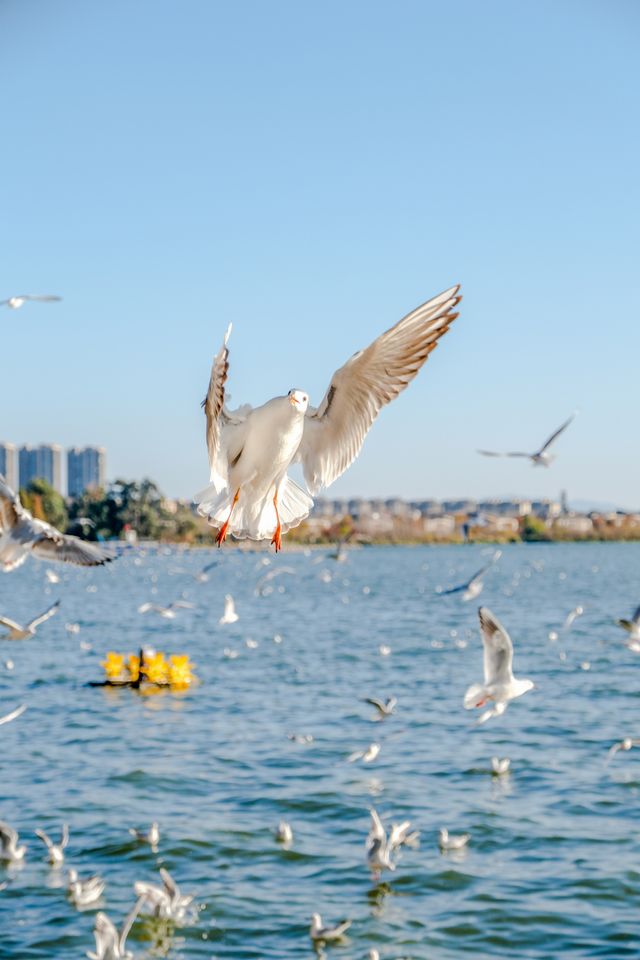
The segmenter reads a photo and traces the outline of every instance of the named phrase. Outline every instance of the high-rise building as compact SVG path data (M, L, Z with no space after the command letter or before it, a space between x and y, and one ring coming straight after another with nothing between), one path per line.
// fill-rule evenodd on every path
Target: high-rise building
M17 490L18 484L17 459L15 444L6 442L0 442L0 472L5 478L7 482L12 489Z
M62 451L60 446L56 444L43 444L37 447L23 446L19 450L19 486L24 489L33 479L45 479L58 493L63 493L62 486Z
M83 449L71 448L67 451L67 468L68 496L76 496L88 489L95 489L104 487L105 479L105 452L104 448L87 447Z

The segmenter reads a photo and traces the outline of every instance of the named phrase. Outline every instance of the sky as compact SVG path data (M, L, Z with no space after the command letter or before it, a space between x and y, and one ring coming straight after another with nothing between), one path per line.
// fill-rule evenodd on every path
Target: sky
M1 311L0 441L106 446L108 477L153 478L168 496L190 497L209 480L201 399L227 324L233 321L228 388L232 403L259 403L300 386L319 404L335 369L414 307L457 282L462 284L461 313L408 390L380 413L355 464L328 490L330 496L554 496L640 507L638 432L639 387L640 61L638 50L639 6L632 0L395 2L214 2L210 0L110 0L109 4L71 0L0 0L0 94L4 133L1 154L0 299L24 292L60 294L64 301ZM557 459L547 471L518 460L484 459L476 449L535 449L576 408L580 415L557 443Z

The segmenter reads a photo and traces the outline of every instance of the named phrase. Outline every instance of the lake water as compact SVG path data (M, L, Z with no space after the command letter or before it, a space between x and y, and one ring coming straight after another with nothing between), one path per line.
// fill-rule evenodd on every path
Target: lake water
M605 761L613 741L640 734L640 663L613 618L629 616L640 601L640 544L510 545L487 578L481 600L501 619L515 641L515 675L533 679L537 687L483 727L461 706L466 685L483 677L476 602L439 596L435 590L467 579L492 553L481 546L354 549L340 565L324 551L293 553L286 544L281 556L225 550L131 552L97 572L56 567L61 583L48 585L43 564L33 561L0 580L0 614L27 621L59 596L62 608L30 641L0 643L0 714L25 701L27 713L1 728L0 816L18 829L29 850L22 869L0 869L0 958L82 958L93 946L94 909L77 912L64 897L63 872L47 867L36 827L57 834L63 821L71 827L66 863L84 875L99 871L108 883L101 907L118 924L133 902L133 881L155 879L163 863L199 906L197 922L170 935L156 925L137 921L127 944L137 957L313 959L308 929L313 910L327 922L349 917L354 921L346 943L325 948L328 958L360 960L375 946L383 959L450 960L457 958L621 958L638 956L640 747ZM104 677L100 662L108 650L134 652L142 645L192 656L201 683L183 696L90 688L86 682ZM372 804L387 822L409 819L422 834L419 850L405 849L395 872L374 884L366 864L365 841ZM196 605L169 621L136 610L144 601L171 602L183 594ZM437 829L470 832L469 849L458 857L438 852ZM129 837L128 827L147 828L153 819L161 824L158 854ZM363 696L398 697L395 715L377 724ZM349 752L379 741L381 752L372 764L345 762ZM289 851L276 844L274 832L281 818L291 822L295 841ZM259 576L283 566L296 572L272 579L265 597L254 593ZM237 599L238 623L218 625L227 591ZM492 754L511 758L511 773L497 780L489 774ZM559 630L568 612L580 604L585 612L566 633ZM192 578L211 558L220 560L205 584ZM309 745L287 738L290 734L313 736ZM66 633L68 621L80 624L78 635Z

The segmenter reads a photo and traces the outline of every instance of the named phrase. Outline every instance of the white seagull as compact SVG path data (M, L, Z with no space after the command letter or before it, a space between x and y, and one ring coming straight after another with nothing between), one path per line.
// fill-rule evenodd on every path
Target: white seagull
M4 821L0 821L0 861L11 862L18 862L24 859L26 851L26 844L18 845L19 836L17 831Z
M483 706L490 700L494 705L480 717L479 722L484 722L492 717L504 713L509 701L523 695L535 686L531 680L518 680L512 674L513 645L509 634L488 608L482 606L479 610L480 626L484 649L484 682L471 685L467 690L464 697L464 708L469 709Z
M225 603L223 616L218 620L221 625L234 623L239 620L239 616L236 612L234 599L229 593L225 597Z
M548 467L556 457L548 452L549 448L564 430L568 427L575 417L577 413L574 413L549 437L540 449L532 453L520 452L505 452L507 453L483 450L477 450L481 455L492 457L512 457L527 458L531 460L533 466L541 466Z
M635 746L640 746L640 739L636 739L627 737L622 740L614 744L608 751L608 762L620 751L628 751Z
M68 874L68 885L67 889L69 897L74 905L78 908L89 906L97 902L100 898L105 888L105 881L99 875L94 875L85 879L80 879L75 869L69 869Z
M23 704L18 707L9 713L1 717L0 718L0 725L8 723L16 719L24 713L27 708L27 704Z
M9 631L4 635L3 639L18 640L29 638L34 636L38 626L46 621L56 613L61 601L57 601L45 612L23 626L6 617L0 616L0 625L6 627Z
M7 573L20 566L31 552L36 556L46 560L54 560L84 566L98 566L109 562L114 558L95 545L71 535L64 534L48 523L33 518L30 512L22 506L19 499L0 473L0 569Z
M440 828L438 836L438 840L439 846L442 851L458 851L464 849L467 845L471 835L467 833L456 835L450 835L446 828Z
M635 652L640 652L640 606L638 606L630 620L624 619L619 619L615 622L628 633L628 638L627 645Z
M44 843L48 851L47 858L48 862L53 866L60 866L64 860L64 851L68 844L69 840L69 833L67 824L63 824L60 842L56 844L51 839L44 830L38 829L34 832Z
M287 847L291 846L293 839L293 832L289 823L281 820L276 831L276 840L284 846Z
M147 602L138 607L138 612L142 614L149 612L154 612L166 619L175 619L177 609L194 609L194 604L190 602L182 600L178 600L166 606L164 606Z
M87 952L88 960L127 960L133 956L131 952L126 950L126 940L137 915L143 903L143 898L139 898L125 918L119 932L113 923L105 913L99 912L96 916L94 930L96 945L95 952Z
M330 942L340 940L352 924L352 920L344 920L333 926L323 926L321 915L316 912L312 914L312 919L310 931L310 936L313 941L319 941Z
M135 894L143 900L143 904L151 908L152 915L158 918L170 920L176 923L182 922L185 918L188 908L193 900L193 896L182 895L179 887L165 868L160 868L160 875L163 883L163 887L146 882L135 882L134 887Z
M157 850L160 838L159 826L157 822L153 822L147 832L137 830L133 828L129 828L129 833L139 842L144 843L148 843L154 852Z
M441 596L454 594L462 592L462 600L466 602L477 597L482 591L484 586L483 579L485 575L497 561L501 557L502 553L499 549L494 554L489 563L485 565L478 571L466 582L458 586L444 591L440 591Z
M221 350L214 360L207 395L204 401L211 484L194 498L200 512L218 532L216 540L220 547L229 532L239 539L270 539L277 551L281 548L281 535L307 517L314 501L286 475L293 461L301 461L306 484L311 495L334 482L358 456L366 435L383 406L399 394L415 376L458 313L452 312L460 300L457 285L417 308L336 371L319 408L310 407L307 392L292 388L286 396L279 396L256 408L245 405L232 412L225 407L225 384L228 372L228 327Z
M492 776L502 776L508 774L510 767L510 758L499 758L495 756L491 758Z
M371 825L366 841L367 859L374 881L378 881L383 870L395 871L395 865L391 859L392 849L388 840L386 831L376 810L372 808L370 809Z
M364 699L365 702L371 705L376 709L377 713L374 719L376 721L380 721L392 715L397 704L397 698L392 696L383 701L374 697Z
M347 758L347 762L353 763L360 759L365 763L369 763L376 759L380 751L381 747L380 743L372 742L366 749L352 752Z
M58 302L62 300L61 296L51 295L34 295L24 294L22 295L13 296L1 301L0 302L0 306L6 306L11 309L18 309L23 306L25 302Z

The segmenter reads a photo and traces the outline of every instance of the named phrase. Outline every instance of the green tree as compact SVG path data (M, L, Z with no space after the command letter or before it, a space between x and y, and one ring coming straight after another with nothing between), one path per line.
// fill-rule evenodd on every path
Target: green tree
M520 531L522 540L526 542L534 542L549 541L550 537L544 521L531 515L528 515L522 518Z
M64 531L67 525L67 511L64 499L45 479L35 477L26 488L21 489L19 493L21 502L32 514L37 519L43 520Z

